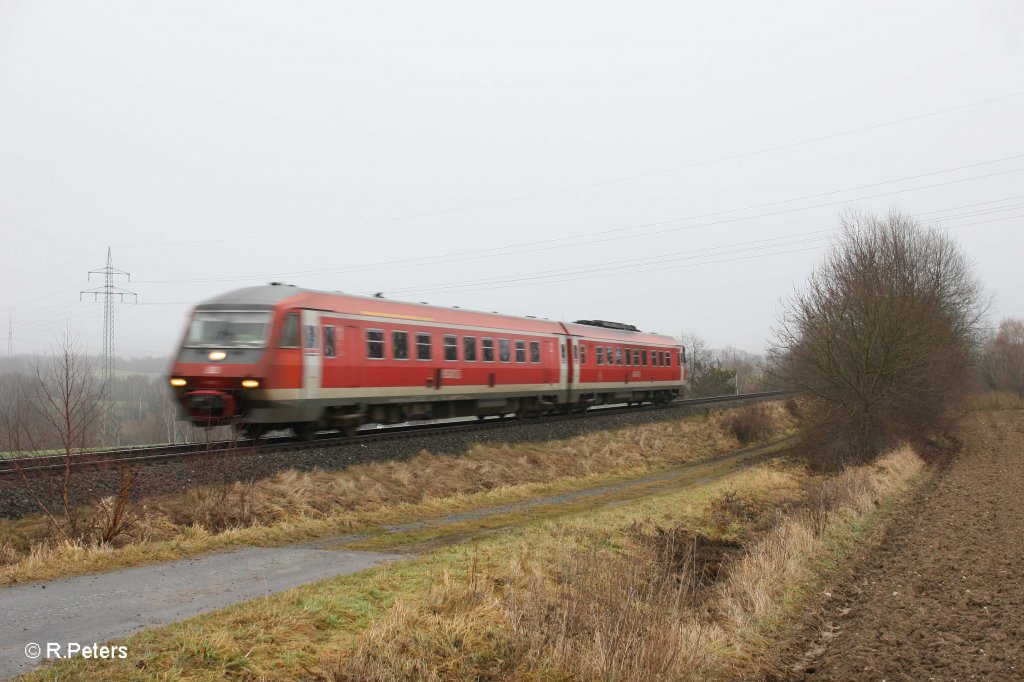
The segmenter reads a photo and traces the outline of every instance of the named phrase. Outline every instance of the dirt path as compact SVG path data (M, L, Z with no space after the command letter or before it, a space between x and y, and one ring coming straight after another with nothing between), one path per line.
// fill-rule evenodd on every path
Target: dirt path
M817 620L817 635L798 649L807 653L791 670L791 680L1024 680L1024 411L977 412L966 418L961 436L964 446L949 465L921 494L907 514L897 520L874 550L844 583L835 585Z

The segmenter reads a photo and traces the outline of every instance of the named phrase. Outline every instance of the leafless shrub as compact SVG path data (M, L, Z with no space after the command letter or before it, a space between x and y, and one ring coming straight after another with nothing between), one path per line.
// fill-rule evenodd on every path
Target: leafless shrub
M794 419L799 420L801 416L801 410L799 402L793 398L789 398L784 403L784 408Z
M117 465L118 482L115 494L103 498L95 505L91 521L91 532L95 540L103 544L109 544L121 537L129 534L143 516L141 510L131 502L132 494L136 484L137 471L120 461Z
M987 301L967 259L951 239L937 231L924 229L910 217L894 211L884 218L852 211L842 219L842 234L806 284L786 305L772 352L772 372L779 383L805 393L808 419L804 420L803 437L814 462L830 467L873 457L902 440L915 440L940 425L950 406L960 398L979 345Z
M737 438L740 443L745 445L768 437L775 431L775 424L770 411L765 405L758 403L746 405L734 411L724 419L723 425L727 431Z

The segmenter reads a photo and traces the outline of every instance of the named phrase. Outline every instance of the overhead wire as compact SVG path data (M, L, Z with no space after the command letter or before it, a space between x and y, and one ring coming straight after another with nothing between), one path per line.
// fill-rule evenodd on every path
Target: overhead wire
M771 251L735 259L705 261L700 259L767 249L774 249L807 243L828 242L829 235L794 240L722 251L713 247L703 250L713 252L702 254L697 251L690 255L675 254L673 258L621 265L616 262L602 264L606 267L597 267L576 271L553 271L527 274L495 279L453 283L397 290L401 292L436 293L458 291L466 289L481 290L538 284L553 284L592 278L664 271L678 268L796 252L816 249L820 246L781 251ZM1006 220L1024 218L1024 213L940 228L946 230ZM664 267L650 267L681 260L697 260L700 262ZM741 247L746 243L741 242L730 246ZM834 234L836 229L820 231Z
M120 248L166 247L241 241L345 230L442 215L542 198L624 182L663 175L733 160L737 160L829 140L954 112L996 102L1003 101L1024 95L1024 90L995 97L852 129L711 159L638 174L613 178L546 191L440 209L353 223L346 225L300 230L292 230L254 235L245 235L215 239L193 240L155 244L120 244Z
M189 284L198 282L235 281L303 275L323 275L341 272L361 272L430 263L437 264L533 252L553 248L564 248L578 245L576 240L586 240L587 244L607 242L616 239L659 234L666 231L644 232L606 239L595 239L594 237L614 234L705 218L725 215L848 192L1004 162L1024 157L1024 153L992 160L824 192L711 212L670 218L662 220L548 239L526 241L500 247L466 250L444 254L386 261L371 264L339 266L320 269L252 274L223 277L155 280L136 280L144 284ZM1006 173L1019 172L1024 169L1019 168L1006 171L878 194L854 199L847 199L775 213L762 214L756 217L809 209L878 197L982 179ZM681 229L691 229L731 221L721 221ZM523 247L543 247L542 249Z

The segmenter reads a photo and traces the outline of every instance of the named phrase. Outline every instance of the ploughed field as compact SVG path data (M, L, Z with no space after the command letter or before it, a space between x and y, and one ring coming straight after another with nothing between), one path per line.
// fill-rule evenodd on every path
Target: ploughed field
M876 546L868 547L846 571L836 576L820 610L807 625L807 639L795 648L801 659L789 672L793 680L969 680L1024 680L1024 410L974 412L963 420L960 451L947 455L939 474L927 482L894 520Z

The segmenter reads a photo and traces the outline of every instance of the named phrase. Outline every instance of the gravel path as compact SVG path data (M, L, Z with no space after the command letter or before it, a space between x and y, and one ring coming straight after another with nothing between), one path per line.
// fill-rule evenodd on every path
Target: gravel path
M229 552L155 565L0 589L0 668L0 680L28 672L46 657L48 643L60 645L59 653L66 654L70 642L85 646L121 638L148 627L164 624L245 600L257 598L320 579L352 573L401 557L381 553L287 548L245 548ZM42 651L32 651L37 644Z
M936 479L930 482L907 513L896 520L876 549L834 588L817 621L818 627L799 649L807 654L791 671L791 680L1024 680L1024 411L974 413L966 418L962 432L963 448Z

